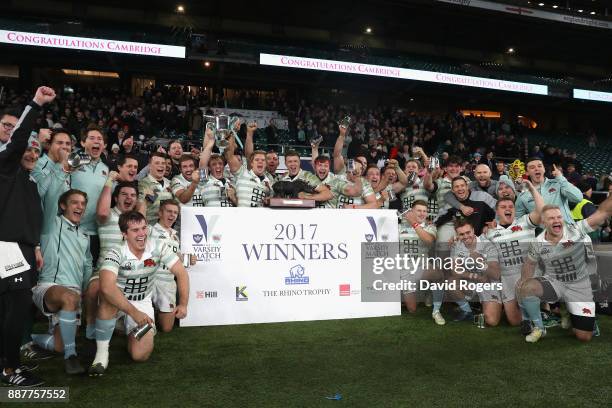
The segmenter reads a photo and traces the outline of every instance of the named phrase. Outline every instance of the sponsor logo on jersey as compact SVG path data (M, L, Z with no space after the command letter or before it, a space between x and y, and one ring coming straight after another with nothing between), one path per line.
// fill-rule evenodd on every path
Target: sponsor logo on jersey
M235 287L236 301L248 301L248 295L246 292L246 290L247 286L237 286Z
M568 242L562 243L563 248L567 249L568 248L574 245L574 242L570 240L566 241Z
M551 187L548 191L549 193L553 193L557 191L554 187L552 189Z
M289 275L291 276L285 277L285 285L309 284L309 277L305 275L305 268L301 265L298 264L289 269Z
M512 232L522 231L523 229L520 225L516 225L511 228Z
M144 267L152 267L156 266L156 262L153 259L149 258L144 261Z

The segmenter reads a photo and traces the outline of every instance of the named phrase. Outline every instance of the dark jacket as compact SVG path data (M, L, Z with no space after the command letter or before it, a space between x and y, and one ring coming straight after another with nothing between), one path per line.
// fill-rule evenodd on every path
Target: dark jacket
M33 107L28 104L22 115L5 150L0 153L0 241L11 242L17 242L24 257L32 269L5 279L0 279L0 293L10 290L30 289L37 281L36 263L34 252L35 246L39 244L43 217L41 202L36 184L30 176L29 172L21 166L20 161L28 145L29 137L34 128L41 109L32 102Z
M28 145L29 138L40 112L39 108L33 108L28 104L22 115L5 150L0 153L0 241L15 242L34 246L39 244L42 224L42 207L36 184L30 177L30 173L21 166L20 161Z

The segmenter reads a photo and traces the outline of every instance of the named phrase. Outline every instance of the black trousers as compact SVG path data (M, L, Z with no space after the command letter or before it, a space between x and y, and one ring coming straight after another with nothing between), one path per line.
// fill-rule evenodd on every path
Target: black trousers
M20 364L20 349L24 328L24 323L31 312L32 298L32 294L31 289L18 289L4 292L0 296L0 357L2 360L2 366L9 368L17 368Z

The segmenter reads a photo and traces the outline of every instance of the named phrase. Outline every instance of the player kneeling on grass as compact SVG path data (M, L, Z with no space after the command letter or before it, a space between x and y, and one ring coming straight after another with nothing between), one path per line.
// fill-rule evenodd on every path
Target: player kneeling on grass
M540 311L540 302L565 301L576 338L582 341L591 341L595 322L595 304L593 300L588 264L593 257L591 241L587 234L603 224L612 214L612 195L599 206L597 211L586 219L574 224L565 224L561 210L558 206L547 205L542 208L542 221L545 229L530 246L527 257L522 267L521 280L517 283L519 301L526 314L535 326L530 334L525 337L526 342L534 343L546 334ZM544 272L541 277L533 277L537 264L543 266Z
M458 219L454 224L458 241L451 250L451 256L454 266L453 277L457 283L457 289L461 293L458 302L460 312L454 321L473 320L473 314L470 306L463 296L463 292L470 291L477 294L482 306L485 323L490 326L495 326L500 322L502 307L501 297L500 270L498 259L490 254L496 249L489 241L482 237L476 236L472 225L467 219Z
M427 202L418 200L413 203L411 210L406 212L399 227L400 247L400 255L406 254L414 259L421 258L421 262L427 256L431 247L435 243L436 233L436 229L434 225L429 225L425 222L428 214ZM427 265L419 264L415 270L407 270L399 277L403 280L407 280L414 283L415 291L409 290L403 292L403 300L409 313L415 313L417 305L416 291L419 287L419 283L422 279L429 280L436 279L433 275L436 271L427 269ZM432 315L437 324L442 325L446 323L438 311ZM438 290L434 290L434 299L441 298L442 294L436 297Z
M173 275L165 265L158 269L155 276L152 297L153 305L158 311L157 321L162 332L167 332L171 331L174 325L176 314L176 298L177 286ZM180 209L179 203L175 200L166 200L160 203L159 220L151 229L150 237L164 242L180 258L184 257L180 253L180 242L177 231L172 228L172 226L178 217ZM196 261L195 256L191 255L189 264L194 265Z
M145 218L140 212L130 211L119 216L119 226L124 238L124 244L108 251L100 268L100 300L96 322L96 336L97 352L89 372L91 376L98 376L103 374L108 366L109 356L108 348L119 312L125 316L125 332L129 333L148 324L154 327L154 315L152 301L152 294L156 275L160 269L165 266L176 276L180 302L174 310L175 317L181 319L186 316L189 288L188 275L179 258L169 246L161 240L148 237L148 226ZM154 330L150 330L138 340L133 336L128 336L128 351L134 361L146 361L153 350Z
M58 202L62 215L55 217L48 230L41 238L44 265L37 284L32 290L34 303L51 322L52 334L32 334L32 340L39 346L50 351L64 352L66 374L82 374L85 370L77 359L75 339L79 320L78 313L81 307L81 293L84 283L88 282L92 272L92 258L89 245L89 237L78 227L87 205L87 195L82 191L71 189L61 195Z

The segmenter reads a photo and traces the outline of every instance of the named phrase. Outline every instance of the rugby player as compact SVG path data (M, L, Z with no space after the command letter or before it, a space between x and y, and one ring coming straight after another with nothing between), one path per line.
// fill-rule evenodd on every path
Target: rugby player
M119 228L118 220L120 215L129 211L135 210L138 204L138 190L135 182L120 181L116 186L111 196L108 185L117 179L117 173L111 171L106 185L98 201L97 208L97 213L98 231L100 239L100 254L95 268L86 290L84 300L86 307L86 338L90 340L95 340L95 321L98 303L99 286L99 268L102 264L105 255L110 249L122 245L123 237ZM114 201L115 206L111 208L111 201Z
M106 146L106 136L101 129L94 125L90 125L81 137L81 145L85 153L91 157L90 163L83 165L72 171L71 176L71 188L86 192L88 199L88 205L82 217L80 227L85 233L89 235L91 243L90 248L94 262L98 260L100 249L100 244L97 227L96 216L96 207L101 193L109 174L109 167L101 161L101 156Z
M549 302L564 301L568 310L575 337L582 341L591 341L595 322L595 308L588 268L588 260L593 257L591 243L588 234L603 224L612 214L612 196L609 196L591 216L574 224L566 223L562 209L555 205L545 205L541 211L544 230L530 246L527 257L524 262L518 284L519 301L526 314L536 327L524 338L528 342L535 343L546 334L540 311L540 302ZM543 276L533 277L538 264L543 266Z
M554 178L550 179L545 177L545 170L542 160L538 158L532 158L527 161L526 166L527 173L531 182L542 196L545 203L558 206L561 210L564 219L566 223L574 223L568 202L576 203L581 201L583 197L581 192L577 187L573 185L563 176L562 171L553 164L551 174ZM520 217L534 210L534 199L529 191L523 191L517 198L515 204L517 217Z
M113 248L108 251L100 268L100 300L96 322L96 341L97 349L95 358L89 370L91 376L103 375L108 366L109 356L108 349L119 313L125 316L125 332L130 333L136 328L149 324L154 326L154 315L152 297L156 275L163 266L176 276L180 303L175 307L173 312L176 318L182 319L186 316L189 290L188 275L179 258L169 246L161 240L148 237L148 226L145 218L140 212L130 211L119 216L119 226L125 242L122 246ZM145 362L153 351L155 331L153 327L139 340L132 335L128 336L128 352L134 361Z
M82 191L71 189L61 195L57 203L63 215L54 217L41 247L44 260L38 283L32 290L34 303L42 313L50 319L50 334L32 334L32 340L39 346L50 351L63 352L66 374L82 374L84 370L77 357L75 339L80 317L81 293L92 273L92 262L89 237L82 230L79 224L87 205L87 195Z
M431 246L435 243L436 231L434 224L426 224L427 214L427 202L422 200L418 200L413 203L411 210L407 211L404 216L399 227L400 251L400 255L407 254L414 259L427 257ZM421 279L434 280L433 270L429 270L426 265L421 265L416 271L407 271L399 277L403 280L409 280L416 283L415 291L408 290L403 292L403 300L407 310L411 313L416 313L417 301L415 293ZM433 310L432 317L437 325L444 325L445 321L439 311L439 307L441 304L441 291L434 291L434 296L435 302L439 302L438 307Z
M152 295L152 300L154 307L158 312L157 321L162 332L170 332L173 328L176 314L175 310L177 286L173 275L164 264L155 274L154 287ZM172 228L180 212L180 204L175 200L167 200L160 203L159 221L150 229L150 238L161 240L177 254L181 260L183 256L180 252L180 242L178 232ZM194 265L196 261L195 256L190 256L190 265Z
M149 164L148 175L139 181L138 185L139 189L139 200L145 211L147 221L151 226L157 222L160 202L164 200L174 198L170 189L170 181L164 177L166 170L166 164L167 154L159 152L155 152L150 155Z
M521 311L517 302L515 293L517 281L520 279L522 266L530 244L535 240L535 228L540 224L541 212L544 202L542 197L530 181L524 179L523 184L530 190L535 202L535 209L530 214L517 218L514 203L511 198L499 198L496 204L497 224L489 228L483 236L493 244L494 249L490 254L498 260L501 270L502 298L504 313L510 325L517 326L523 321L522 326L528 326L528 321L522 318ZM528 333L531 327L521 328ZM500 179L500 186L505 184Z
M457 219L454 224L457 238L457 243L451 248L451 257L454 263L453 277L457 282L464 281L486 284L498 283L500 278L500 269L498 260L491 255L492 244L484 238L477 236L473 225L466 219ZM482 310L486 324L490 326L496 326L500 321L502 305L500 291L493 288L486 288L476 292L482 305ZM460 311L454 320L458 321L473 320L473 315L470 305L461 295L457 301Z
M200 174L198 166L195 159L190 154L185 154L180 159L180 174L174 177L171 182L171 190L173 194L183 205L199 207L204 207L202 189L203 186L200 179Z

